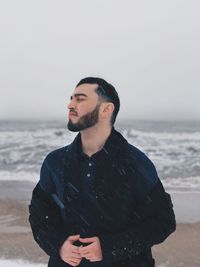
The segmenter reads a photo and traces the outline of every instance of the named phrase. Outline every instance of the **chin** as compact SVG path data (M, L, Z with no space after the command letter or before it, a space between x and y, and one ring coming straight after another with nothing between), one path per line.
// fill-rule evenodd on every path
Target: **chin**
M72 131L73 132L77 132L80 130L77 128L76 127L70 120L67 125L68 130Z

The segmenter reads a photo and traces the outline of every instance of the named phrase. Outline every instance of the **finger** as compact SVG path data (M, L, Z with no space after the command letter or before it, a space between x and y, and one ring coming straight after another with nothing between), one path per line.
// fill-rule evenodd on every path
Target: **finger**
M83 252L85 253L81 253L82 258L83 257L86 257L87 255L87 257L91 255L91 253L89 252Z
M82 257L82 255L78 254L79 255L76 254L72 254L71 257L77 259L81 259Z
M86 256L83 258L86 258L88 260L92 259L92 258L91 254L90 256Z
M73 253L79 254L80 251L78 247L76 248L72 248L71 251Z
M81 248L79 248L79 253L81 253L81 254L89 251L89 249L85 247Z
M72 241L76 240L80 238L80 234L76 235L72 235L68 237L68 240Z
M67 263L73 266L76 266L80 264L75 262L74 262L70 260L68 260Z
M92 255L91 251L87 250L83 251L80 251L80 254L82 257L88 255L86 256L91 255Z
M80 259L78 259L70 257L69 260L74 263L76 264L80 263Z
M87 243L96 241L96 238L94 237L90 237L92 238L79 238L80 241L84 243Z
M75 252L71 251L73 252L71 252L73 256L76 256L80 258L81 257L81 253L77 252L79 253Z
M92 244L94 243L90 244L86 246L83 247L79 247L79 251L82 251L83 252L91 250L94 245Z
M79 248L78 252L79 251L85 252L88 251L88 246L84 246L86 247L79 247Z
M68 263L70 262L74 264L77 264L76 260L77 262L77 260L70 257L71 258L67 257L63 257L65 258L62 258L62 260Z
M79 247L74 245L71 246L71 251L76 252L78 253L79 251Z
M72 258L76 260L80 260L78 261L82 260L83 256L82 255L76 256L78 255L70 255L70 258Z
M91 262L101 261L101 259L90 259Z

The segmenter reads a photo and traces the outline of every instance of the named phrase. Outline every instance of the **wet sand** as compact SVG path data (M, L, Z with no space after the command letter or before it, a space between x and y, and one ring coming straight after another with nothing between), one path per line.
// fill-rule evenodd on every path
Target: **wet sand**
M26 182L4 182L0 182L0 258L15 259L22 259L39 263L46 263L48 258L42 250L38 246L33 239L28 220L28 209L27 205L30 200L31 194L34 184ZM200 204L199 206L200 199L200 193L173 193L171 195L173 200L177 221L177 230L162 243L153 247L153 253L156 261L156 265L170 267L200 267Z

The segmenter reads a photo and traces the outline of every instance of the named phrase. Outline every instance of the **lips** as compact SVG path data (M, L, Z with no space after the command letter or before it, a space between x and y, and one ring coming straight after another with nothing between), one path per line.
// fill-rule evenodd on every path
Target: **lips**
M72 116L70 115L74 116L77 116L76 113L70 112L69 115Z

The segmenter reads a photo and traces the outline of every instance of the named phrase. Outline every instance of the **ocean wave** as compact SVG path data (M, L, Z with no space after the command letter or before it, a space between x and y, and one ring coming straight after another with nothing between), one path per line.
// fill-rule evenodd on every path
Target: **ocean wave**
M196 176L198 177L187 177L185 178L181 177L171 178L173 177L167 178L162 180L162 182L166 190L168 190L171 192L200 192L200 176Z
M34 183L37 183L39 180L39 173L33 172L27 172L23 171L17 172L1 171L0 172L0 181L26 181Z
M130 143L141 150L151 159L155 166L159 176L164 181L176 181L171 188L176 187L176 183L180 183L179 188L185 187L185 183L189 189L195 185L193 177L199 176L200 172L200 131L192 131L188 126L183 129L189 129L178 133L173 129L170 133L170 128L166 131L159 131L157 123L149 128L145 126L145 130L137 129L130 125L125 125L119 130L122 134ZM10 177L15 180L13 173L21 180L34 180L33 173L37 178L40 171L41 165L46 155L53 150L71 143L77 134L66 129L58 124L43 124L29 124L29 129L25 124L21 124L18 128L17 123L13 129L11 126L6 131L6 127L1 129L0 150L0 173L11 181ZM191 186L187 185L191 182ZM169 186L170 182L166 184Z

